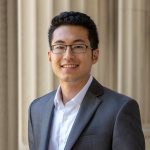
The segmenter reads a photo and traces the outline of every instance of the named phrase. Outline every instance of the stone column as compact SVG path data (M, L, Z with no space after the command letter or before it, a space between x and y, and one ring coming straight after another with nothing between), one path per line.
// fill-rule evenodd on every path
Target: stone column
M8 75L7 76L7 82L8 88L7 86L8 106L8 141L7 146L8 144L8 150L14 150L18 149L18 35L17 16L17 0L7 0L7 71Z
M19 149L28 149L28 108L30 103L35 99L55 89L55 84L54 75L51 68L48 58L49 45L48 42L48 30L53 12L51 8L53 4L53 1L46 1L36 0L29 1L31 0L23 1L19 0L18 3L18 43L19 47L18 51L18 55L19 63L18 61L19 69L19 124Z
M18 92L19 90L19 97L18 101L19 107L19 142L19 149L28 149L28 121L28 108L31 101L36 98L37 94L37 63L36 65L37 57L37 52L36 47L37 49L36 40L36 35L37 37L36 30L37 30L36 25L36 4L35 0L29 1L31 0L27 0L25 1L18 1L18 68L19 75L18 77L19 87Z
M9 149L14 150L18 149L18 116L18 85L18 73L17 68L18 70L17 63L18 65L17 44L17 0L12 0L4 1L6 0L1 0L0 3L1 10L0 17L0 36L1 34L0 43L0 93L1 97L0 104L0 136L1 134L0 141L0 149L5 150Z
M94 76L100 81L102 85L107 86L107 87L112 89L117 90L117 83L116 85L117 79L117 17L118 13L117 12L118 4L115 0L111 1L107 0L100 0L99 2L98 0L97 16L98 28L100 41L99 48L100 52L99 57L99 61L97 65L97 70L95 67Z
M150 1L148 0L142 0L144 1L138 0L129 0L123 1L125 0L120 0L118 4L118 13L119 17L118 20L118 81L117 83L118 87L118 91L132 97L138 101L140 107L144 133L146 138L147 150L150 145L149 146L150 140L150 116L149 118L150 110L150 101L149 99L150 95L149 90L150 92L150 81L149 77L150 73L150 43L149 45L150 37Z
M8 82L7 77L8 73L7 66L7 47L7 4L5 0L1 0L0 3L1 8L0 19L0 36L1 34L0 43L0 77L0 87L1 85L0 92L1 97L0 100L0 133L1 131L0 144L2 149L8 149L7 140L8 142L8 101L8 97L7 93L8 85L7 86Z

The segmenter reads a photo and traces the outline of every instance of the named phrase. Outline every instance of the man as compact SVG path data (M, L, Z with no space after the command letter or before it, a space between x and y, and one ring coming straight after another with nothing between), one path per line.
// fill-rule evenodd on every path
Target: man
M95 23L85 14L77 12L63 12L58 16L54 17L49 32L49 37L50 51L47 53L54 72L59 79L60 85L57 90L33 101L29 109L29 145L31 150L145 150L145 144L141 124L139 109L138 105L136 101L128 97L113 91L101 85L95 78L90 75L92 65L98 61L99 54L98 45L99 41Z

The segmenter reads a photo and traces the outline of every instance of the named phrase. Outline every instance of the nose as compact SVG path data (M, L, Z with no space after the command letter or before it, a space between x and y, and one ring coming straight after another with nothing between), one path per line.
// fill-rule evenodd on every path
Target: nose
M74 54L71 49L71 46L67 46L66 52L64 54L64 58L65 60L69 60L74 59L75 55L74 57Z

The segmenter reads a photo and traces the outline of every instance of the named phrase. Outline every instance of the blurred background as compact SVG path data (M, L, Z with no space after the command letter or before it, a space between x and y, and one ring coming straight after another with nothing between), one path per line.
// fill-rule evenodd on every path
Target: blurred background
M28 109L29 105L34 99L43 95L57 88L59 83L52 71L48 58L47 53L49 49L48 38L48 31L51 19L56 15L63 11L79 11L87 14L94 20L97 25L100 41L99 47L100 53L100 57L98 63L92 67L92 74L102 85L136 99L140 107L142 123L142 125L146 141L146 150L150 150L150 0L0 0L0 150L28 150Z

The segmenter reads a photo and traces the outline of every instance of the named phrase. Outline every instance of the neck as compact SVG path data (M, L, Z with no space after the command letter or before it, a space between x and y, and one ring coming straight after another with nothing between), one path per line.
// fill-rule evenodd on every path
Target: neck
M89 80L87 80L81 83L65 82L60 81L62 93L62 100L64 105L72 99L80 92L87 82Z

